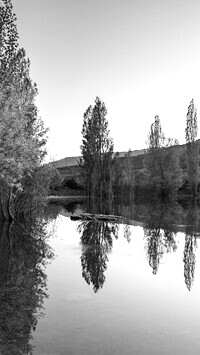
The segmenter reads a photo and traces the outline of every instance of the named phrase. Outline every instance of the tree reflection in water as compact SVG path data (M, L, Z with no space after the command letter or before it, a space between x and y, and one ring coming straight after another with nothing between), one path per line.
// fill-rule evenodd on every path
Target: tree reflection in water
M144 234L147 242L146 247L149 264L151 266L153 270L153 274L157 273L159 267L160 261L165 253L169 253L174 252L176 251L177 247L175 239L176 234L174 232L167 230L163 230L160 228L156 228L152 229L148 228L144 228Z
M99 291L103 286L105 281L105 277L104 273L107 268L108 256L109 253L112 249L113 241L112 237L118 239L118 233L119 227L117 224L113 224L106 222L93 220L91 221L83 222L79 225L78 230L81 235L82 251L81 259L82 271L82 275L88 285L92 284L95 293Z
M151 266L153 270L153 274L155 274L157 273L160 261L164 253L163 248L162 238L161 233L159 228L157 229L144 228L144 234L146 238L147 242L146 249L149 261L149 265Z
M129 225L125 223L124 224L124 237L127 241L129 244L131 240L131 232L130 225Z
M199 226L199 209L196 202L195 204L194 204L194 205L190 207L188 215L189 215L190 219L190 223L186 228L185 239L185 243L183 259L184 265L184 273L185 283L189 291L190 291L194 280L195 268L195 264L196 260L195 255L195 251L197 247L197 239L196 235L198 234Z
M45 268L46 263L53 257L53 253L47 243L47 235L44 222L38 219L28 224L20 225L16 223L5 223L1 226L0 249L0 350L2 354L9 355L14 355L32 353L32 348L30 341L32 337L31 333L36 327L38 317L42 315L42 307L44 300L47 296L47 290Z
M164 215L166 218L167 209L165 205L160 205L155 207L153 206L152 210L149 210L149 217L144 229L144 234L146 241L146 245L145 247L147 252L147 256L149 261L149 265L152 267L154 275L157 274L160 262L164 254L174 252L178 249L177 248L175 237L176 237L176 233L171 230L170 225L167 226L166 219L164 223Z
M196 237L192 235L187 235L186 233L185 240L184 255L183 259L184 263L184 273L185 283L189 291L190 291L194 280L195 266L195 252L194 252L197 246L196 241Z
M162 258L165 253L175 252L177 248L176 241L175 242L176 233L172 229L172 225L166 223L166 206L160 209L154 208L149 212L149 218L144 229L144 234L146 241L146 246L147 255L149 263L153 270L153 274L157 274L161 258ZM191 206L186 210L187 214L185 236L185 243L183 256L184 270L184 277L186 286L190 292L194 280L195 268L195 251L197 247L197 235L199 235L199 230L200 212L199 208L197 204ZM171 215L173 210L170 205ZM163 216L165 216L165 223L164 221Z

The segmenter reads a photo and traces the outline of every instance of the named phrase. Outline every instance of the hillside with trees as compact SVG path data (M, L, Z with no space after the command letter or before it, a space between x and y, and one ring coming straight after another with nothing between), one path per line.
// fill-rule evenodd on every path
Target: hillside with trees
M186 126L185 130L186 144L180 145L177 139L167 138L163 132L160 117L156 115L148 133L146 149L138 151L130 151L123 153L114 153L114 145L112 140L109 136L108 122L106 118L107 111L103 102L97 97L94 107L90 106L84 115L83 126L82 130L83 142L81 147L82 157L66 158L53 163L57 170L60 178L57 188L53 193L58 193L61 187L68 187L63 193L71 194L70 189L71 186L74 194L79 190L79 194L86 194L87 196L111 198L113 196L124 196L133 199L144 198L174 199L186 196L192 198L198 197L199 186L200 182L199 169L199 140L197 140L197 111L195 107L194 100L190 102L186 116Z

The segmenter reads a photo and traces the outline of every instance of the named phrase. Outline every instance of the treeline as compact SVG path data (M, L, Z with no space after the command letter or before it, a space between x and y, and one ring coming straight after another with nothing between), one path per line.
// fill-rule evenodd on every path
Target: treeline
M16 20L11 0L2 0L0 8L0 213L7 219L14 218L18 214L28 213L35 208L40 205L47 191L49 172L49 167L41 165L46 154L46 136L47 130L39 117L37 108L35 104L35 99L38 92L36 84L31 80L30 73L30 62L26 55L25 50L19 47Z
M189 105L186 120L185 134L186 146L179 146L178 139L166 138L162 128L160 118L156 115L153 123L151 124L148 136L146 153L138 159L132 156L130 149L124 158L119 158L119 154L114 154L114 145L112 140L109 135L108 122L106 118L107 111L104 103L97 96L94 107L90 106L84 115L82 134L83 138L81 147L82 157L79 164L80 169L88 196L95 196L101 198L109 198L115 195L123 195L137 198L142 196L148 198L154 197L165 198L176 198L178 193L186 194L196 198L198 195L200 180L199 157L199 142L196 140L198 128L197 121L197 112L193 99ZM140 160L139 167L135 163Z

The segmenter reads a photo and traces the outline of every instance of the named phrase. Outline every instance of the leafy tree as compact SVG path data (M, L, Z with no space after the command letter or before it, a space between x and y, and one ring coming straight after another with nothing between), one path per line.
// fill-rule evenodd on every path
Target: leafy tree
M134 167L132 159L131 150L130 148L126 154L125 152L125 155L123 159L123 162L121 167L122 171L122 180L123 180L122 184L125 185L124 192L125 194L130 196L132 194L134 185L134 178L133 169Z
M113 149L113 142L109 135L108 122L106 118L107 112L105 105L97 96L94 107L89 106L84 115L84 118L82 130L82 136L83 136L81 149L82 157L79 164L82 173L84 177L87 190L89 196L96 195L101 197L104 195L108 196L111 192L111 172Z
M175 146L179 142L170 138L165 138L164 134L161 127L161 123L159 117L155 115L155 120L150 128L150 132L148 138L148 151L146 156L145 163L148 175L143 173L145 181L147 181L148 189L154 191L154 193L164 195L174 195L181 186L183 181L183 172L180 166L179 159L179 153ZM173 154L171 149L170 146L173 146Z
M188 107L188 110L186 118L186 127L185 131L186 143L190 143L195 141L197 137L198 126L197 121L197 110L194 104L194 99L192 99Z
M158 149L163 147L164 143L164 138L165 140L164 134L162 131L160 119L158 115L156 115L155 118L154 122L151 124L149 136L149 149L152 150L158 150Z
M131 150L129 149L127 153L125 153L124 157L120 157L119 152L114 155L113 161L112 178L112 182L115 194L128 197L131 198L133 194L134 188L135 179L134 178L134 165L132 157Z
M13 6L11 0L2 0L0 8L0 78L0 82L6 83L9 88L9 77L11 80L14 76L14 73L17 69L16 60L18 53L19 55L18 48L18 35L16 23L16 16L13 12Z
M20 193L25 190L25 178L33 179L35 169L39 168L46 153L45 145L46 143L46 134L47 130L44 127L43 123L38 117L38 113L35 104L35 98L38 92L36 85L30 78L30 62L26 57L25 49L19 48L18 41L18 36L16 22L16 17L13 11L12 0L3 0L0 7L0 199L2 211L6 219L13 215L13 211L11 207L14 203L15 197L19 197Z
M148 154L146 158L146 164L148 172L149 172L151 181L150 182L156 189L158 191L162 190L162 193L165 189L164 182L164 176L163 155L164 139L165 139L163 131L162 133L161 123L159 118L160 117L156 115L154 121L151 125L149 134L148 139Z
M55 169L50 164L46 164L46 165L35 168L31 175L32 176L25 175L22 181L23 190L15 194L13 204L10 206L15 217L19 217L22 216L27 217L35 213L36 210L42 207L44 207L46 199L49 193L49 189L52 183L57 176Z
M185 131L187 159L187 172L188 180L192 190L193 195L196 196L197 192L197 188L199 179L199 146L198 142L195 142L197 137L198 128L197 119L197 110L194 104L194 100L192 99L188 107L188 110L186 118L186 127Z
M118 152L114 154L113 163L114 163L113 166L113 184L115 189L119 190L119 186L122 186L122 168L119 157L119 152Z

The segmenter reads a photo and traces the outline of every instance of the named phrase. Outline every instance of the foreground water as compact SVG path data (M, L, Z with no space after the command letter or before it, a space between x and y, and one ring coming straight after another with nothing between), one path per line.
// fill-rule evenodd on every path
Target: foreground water
M53 230L51 237L42 244L39 236L30 253L30 246L20 245L16 258L14 249L10 259L8 269L15 257L13 270L6 282L9 302L2 298L7 306L5 314L0 310L4 317L0 324L1 346L7 329L8 349L4 343L2 354L21 354L25 353L41 355L94 355L149 354L199 354L200 348L199 326L200 322L200 264L199 237L199 209L182 209L177 216L178 206L170 209L161 215L161 210L151 209L152 215L149 210L135 207L136 214L127 213L128 218L126 224L113 224L108 222L90 221L71 221L65 208L61 207L47 226L47 230ZM12 290L18 282L20 291L24 287L16 300ZM23 270L22 264L26 264L25 273L17 271L13 286L12 281L15 270ZM5 281L1 287L1 295L5 290ZM24 314L19 323L19 312ZM11 316L12 311L16 310L16 317ZM31 262L34 258L36 268ZM43 306L43 317L41 313L41 306Z

